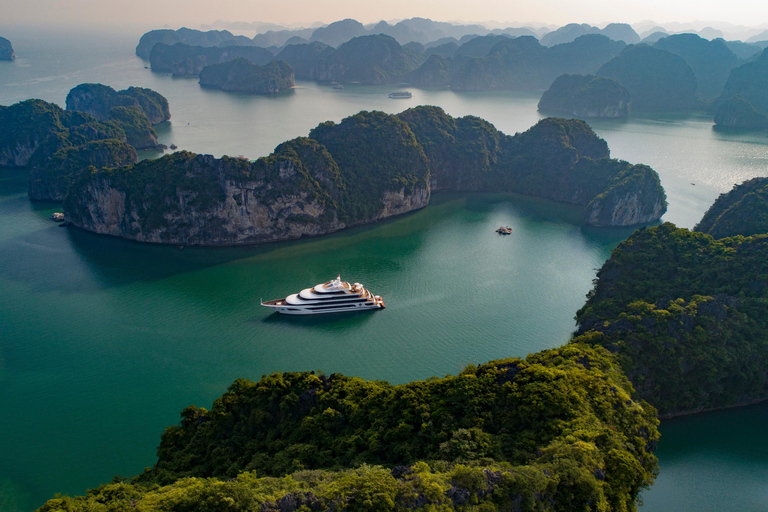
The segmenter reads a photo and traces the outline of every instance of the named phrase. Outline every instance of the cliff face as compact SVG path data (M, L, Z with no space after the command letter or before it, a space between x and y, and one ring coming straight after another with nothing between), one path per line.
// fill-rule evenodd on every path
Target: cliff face
M453 191L505 191L574 204L585 208L585 223L598 226L624 226L656 221L666 210L665 195L657 174L650 168L609 158L608 146L583 121L548 118L526 132L510 138L485 121L471 116L455 119L436 107L418 107L394 116L379 112L362 112L337 123L325 122L310 132L310 138L293 140L279 146L272 155L252 163L226 157L222 159L182 152L122 169L88 173L75 183L64 205L67 218L73 225L97 232L143 241L178 244L221 245L262 242L328 233L356 224L371 222L427 206L432 188Z
M258 66L243 58L239 58L228 62L207 66L200 72L200 86L215 88L231 92L241 92L255 94L275 94L294 86L294 72L288 64L282 61L273 61L263 66Z
M324 147L311 139L296 139L278 147L275 154L252 163L226 157L222 159L182 152L153 161L146 161L128 168L95 172L81 178L65 201L66 219L74 225L90 231L146 242L192 245L231 245L276 241L330 233L354 224L373 221L426 206L430 196L429 185L387 190L380 195L370 215L354 215L345 210L345 184L335 161Z
M0 36L0 60L15 60L15 54L10 41Z
M586 118L622 118L628 116L631 97L627 89L612 80L591 75L562 75L556 79L548 90L544 92L538 105L538 110L542 112Z

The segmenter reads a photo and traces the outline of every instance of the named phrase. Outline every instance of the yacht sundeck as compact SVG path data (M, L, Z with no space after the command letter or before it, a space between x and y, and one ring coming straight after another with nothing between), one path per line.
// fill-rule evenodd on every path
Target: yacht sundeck
M384 309L385 305L381 296L373 295L359 283L352 284L342 281L338 275L334 280L305 289L298 293L290 295L285 298L261 302L261 305L283 314L304 315L380 309Z

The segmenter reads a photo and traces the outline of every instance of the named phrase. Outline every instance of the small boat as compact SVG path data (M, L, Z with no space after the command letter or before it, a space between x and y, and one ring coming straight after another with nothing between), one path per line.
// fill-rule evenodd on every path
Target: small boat
M278 299L260 302L262 306L270 308L279 313L294 315L305 315L382 309L386 307L381 296L373 295L359 283L352 284L343 281L338 277L328 282L305 289L298 293L290 295L283 299Z
M343 85L341 84L335 83L337 84L333 84L332 87L334 89L340 90L344 89Z
M496 232L502 235L508 235L512 234L512 228L508 226L502 226L497 229Z
M408 99L412 98L412 93L408 91L397 91L399 92L395 92L389 93L388 97L394 99Z

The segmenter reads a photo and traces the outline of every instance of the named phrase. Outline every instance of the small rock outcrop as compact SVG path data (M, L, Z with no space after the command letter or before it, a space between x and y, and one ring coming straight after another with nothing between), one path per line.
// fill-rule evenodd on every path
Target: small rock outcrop
M538 105L538 110L545 113L578 117L583 118L623 118L628 116L629 112L631 96L628 90L613 80L592 75L562 75L556 79L548 90L544 92Z
M258 66L243 58L239 58L228 62L207 66L200 72L200 86L219 89L229 92L239 92L255 94L275 94L284 90L289 89L295 85L294 73L290 65L282 61L273 61L263 66Z
M716 127L749 130L759 130L768 129L768 116L762 113L757 111L753 105L742 97L737 95L721 103L715 114L714 121Z
M0 60L4 60L9 61L15 59L15 54L10 41L6 38L0 37Z
M153 90L147 88L133 87L120 91L116 91L111 87L101 84L87 83L81 84L70 90L66 99L67 110L72 110L86 112L100 121L110 121L111 110L115 107L121 106L126 107L139 107L147 117L153 126L169 120L171 116L168 102L166 98Z
M753 178L736 186L730 191L719 196L694 229L712 236L717 239L739 235L744 236L750 236L768 233L768 178Z

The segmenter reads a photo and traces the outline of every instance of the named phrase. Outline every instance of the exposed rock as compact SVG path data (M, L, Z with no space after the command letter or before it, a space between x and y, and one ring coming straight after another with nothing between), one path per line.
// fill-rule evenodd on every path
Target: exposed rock
M631 97L628 90L613 80L592 75L562 75L555 80L550 88L543 94L538 106L539 111L555 114L573 116L583 118L622 118L628 116Z
M0 36L0 60L15 60L15 54L10 41Z
M258 66L243 58L239 58L228 62L207 66L200 72L200 86L215 88L230 92L239 92L261 94L274 94L295 86L294 73L290 66L283 61L273 61L263 66Z

